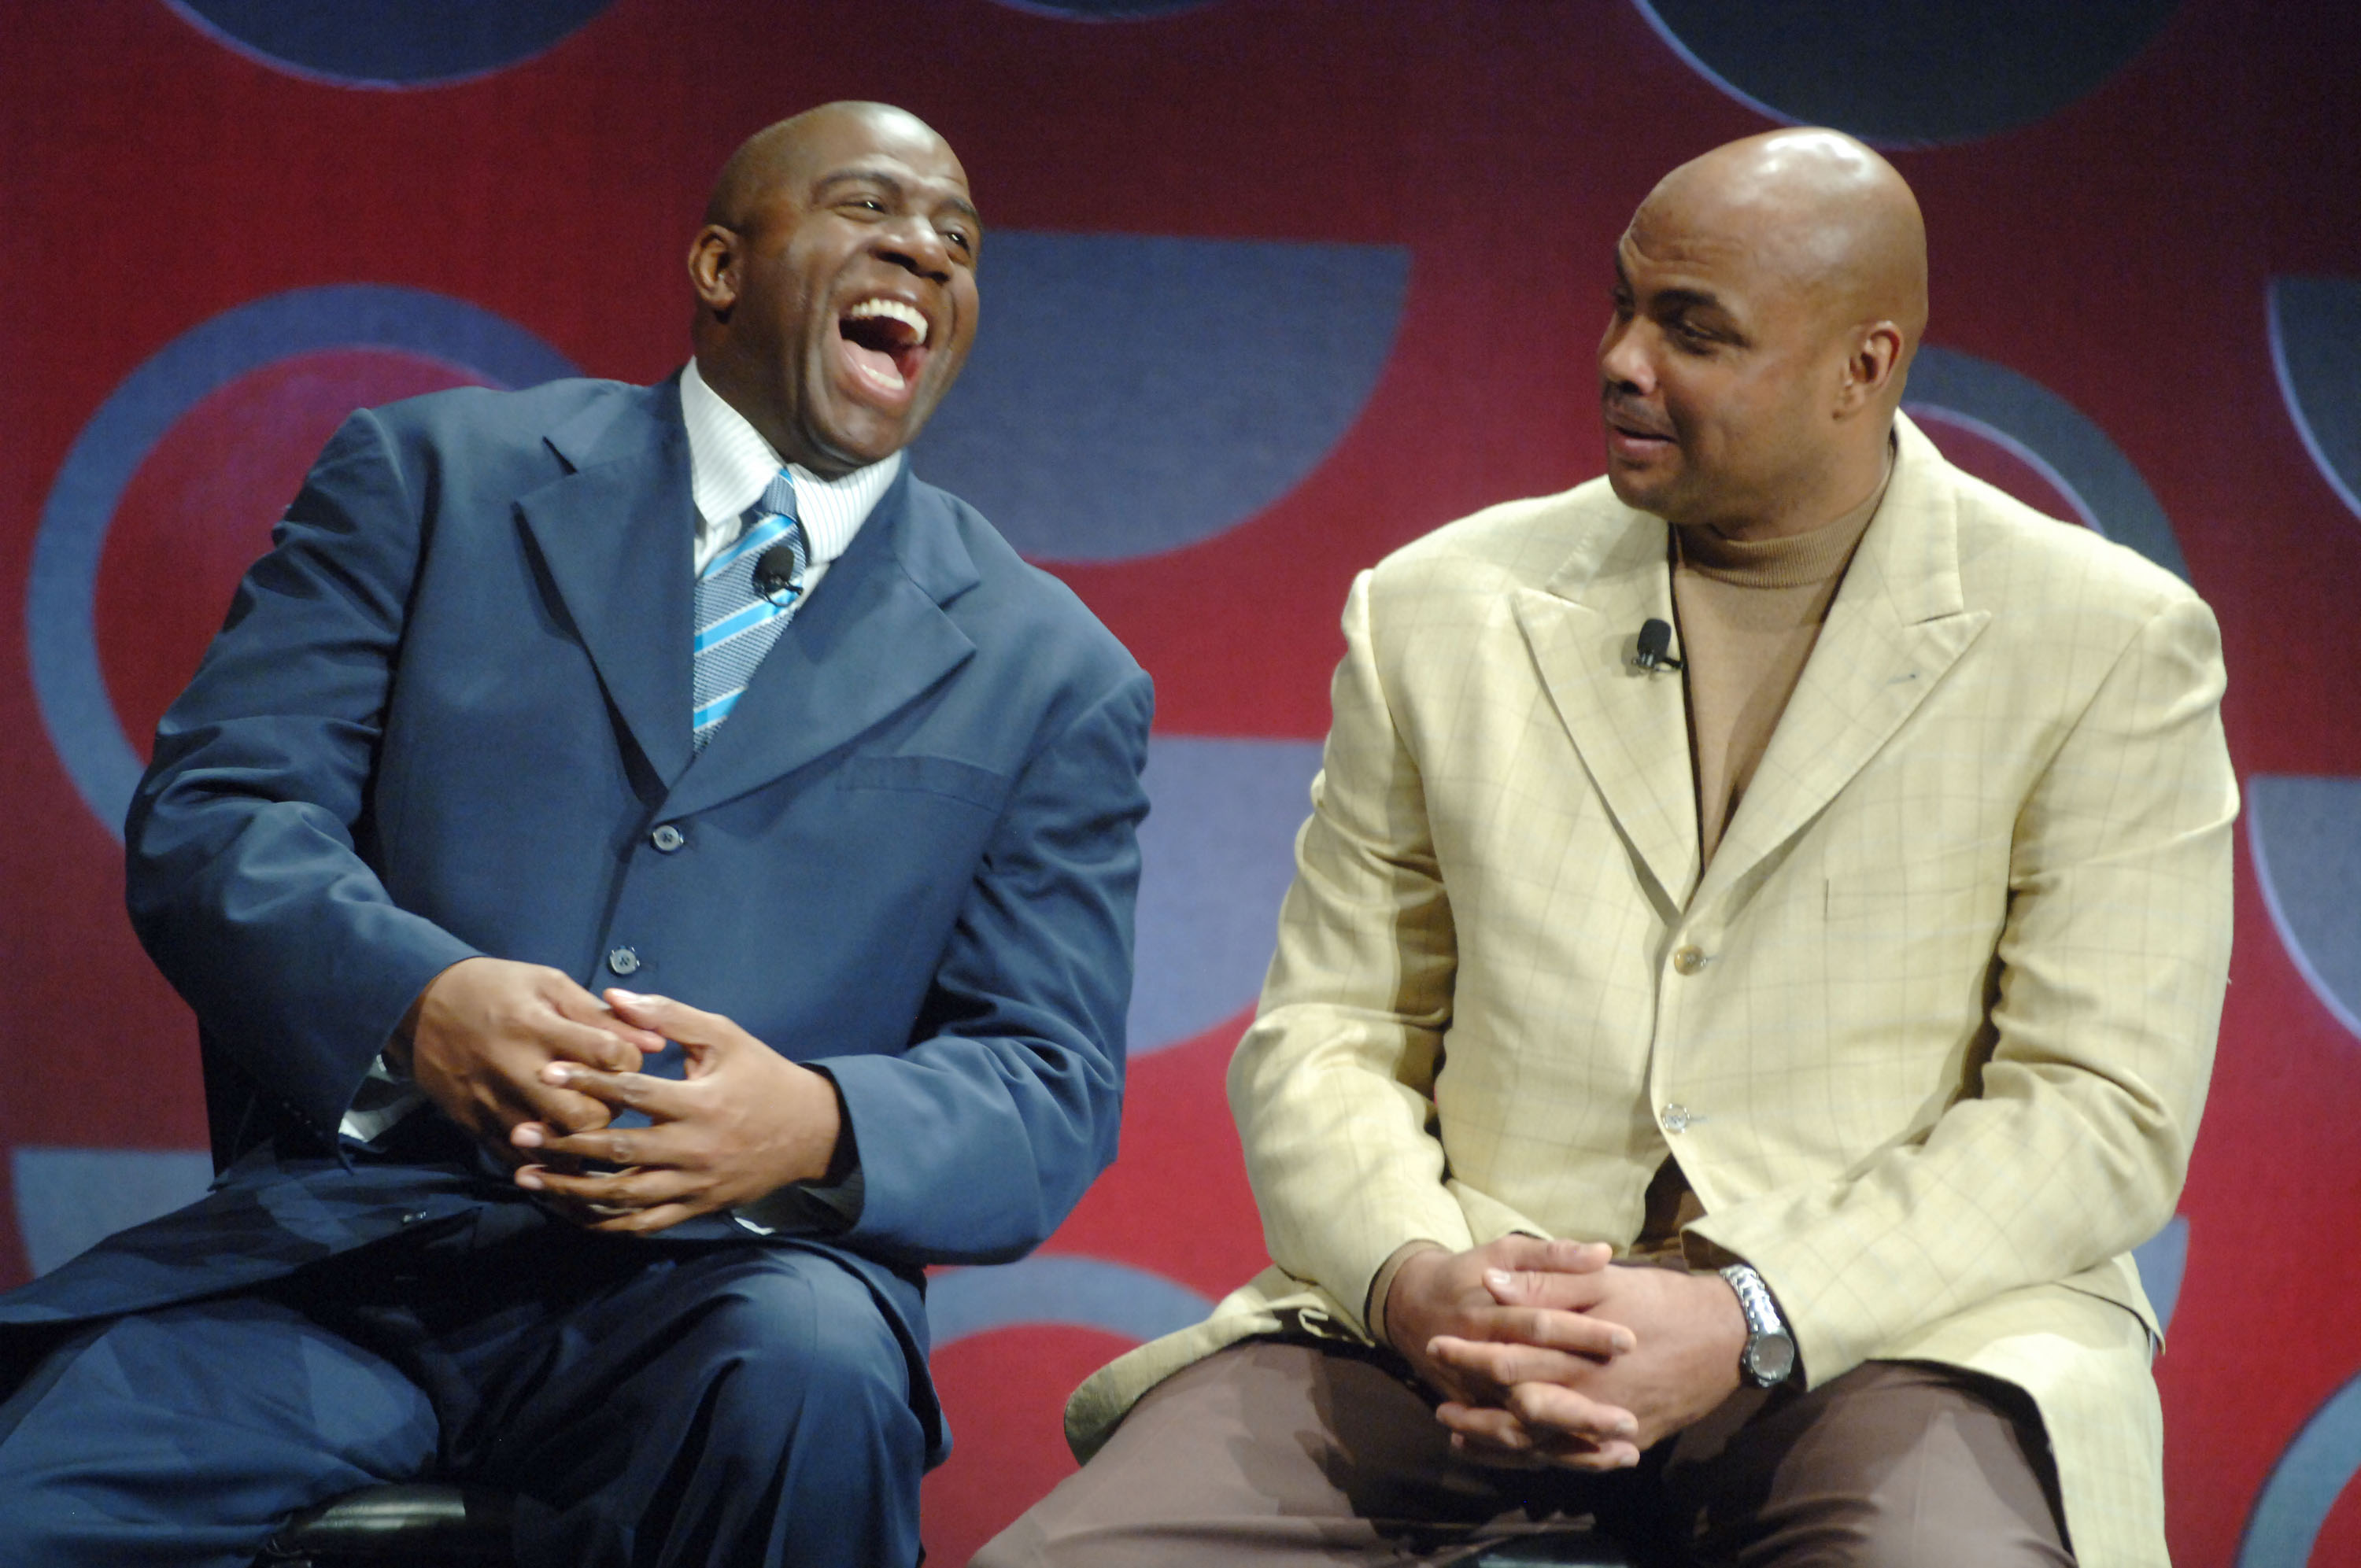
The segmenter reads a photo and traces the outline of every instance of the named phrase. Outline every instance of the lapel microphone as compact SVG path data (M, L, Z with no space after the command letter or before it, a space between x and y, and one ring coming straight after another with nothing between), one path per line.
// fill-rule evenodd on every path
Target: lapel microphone
M791 594L799 587L799 564L796 554L789 544L783 543L773 546L759 557L753 569L752 581L757 591L774 603L779 603L779 594Z
M1651 673L1661 671L1679 672L1684 668L1683 662L1668 654L1673 629L1663 619L1650 618L1644 621L1637 635L1637 651L1629 661L1633 666Z

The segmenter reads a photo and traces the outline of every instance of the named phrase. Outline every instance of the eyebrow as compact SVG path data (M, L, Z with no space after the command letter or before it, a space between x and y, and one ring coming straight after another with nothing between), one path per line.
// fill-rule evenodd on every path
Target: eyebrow
M1732 314L1728 305L1709 291L1689 288L1673 287L1658 291L1652 298L1652 302L1670 305L1677 309L1709 310L1727 317ZM1614 269L1618 287L1626 293L1634 292L1619 249L1614 260Z
M815 186L816 194L824 194L835 187L850 183L863 183L884 188L898 201L905 199L908 192L902 181L883 171L855 169L834 171L821 178ZM946 198L941 204L972 223L981 224L980 213L968 200L954 195Z

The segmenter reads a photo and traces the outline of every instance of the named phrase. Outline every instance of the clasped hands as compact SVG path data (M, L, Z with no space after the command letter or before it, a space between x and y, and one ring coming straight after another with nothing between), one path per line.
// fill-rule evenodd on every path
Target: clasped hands
M664 998L609 988L601 1000L556 970L479 956L444 970L414 1003L392 1049L427 1098L512 1169L513 1180L586 1228L614 1233L654 1233L697 1215L749 1202L793 1181L820 1179L832 1164L841 1130L841 1104L829 1080L781 1056L730 1020ZM642 1056L661 1051L668 1041L681 1045L688 1062L683 1080L640 1074ZM616 1112L643 1112L648 1126L612 1128Z
M1436 1413L1457 1449L1477 1460L1514 1464L1547 1464L1581 1471L1608 1471L1635 1464L1643 1450L1703 1416L1736 1388L1747 1327L1732 1289L1718 1275L1612 1264L1607 1245L1510 1236L1459 1254L1435 1248L1412 1255L1400 1266L1388 1288L1386 1335L1443 1400Z

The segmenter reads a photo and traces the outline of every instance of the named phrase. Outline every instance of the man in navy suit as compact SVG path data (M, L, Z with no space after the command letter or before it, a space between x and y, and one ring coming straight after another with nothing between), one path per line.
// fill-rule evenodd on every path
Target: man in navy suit
M726 166L691 252L696 357L657 387L571 380L516 393L451 392L354 415L323 454L189 688L167 716L128 824L130 910L148 950L199 1015L220 1180L199 1204L120 1235L1 1301L0 1509L11 1564L245 1563L285 1514L372 1481L449 1475L516 1492L520 1558L543 1564L915 1563L919 1473L947 1444L927 1376L923 1266L1013 1259L1046 1236L1114 1155L1150 685L1073 596L1022 562L972 509L912 477L901 455L957 374L976 329L978 222L961 166L936 133L899 109L834 104L760 133ZM730 666L729 638L767 616L776 642Z

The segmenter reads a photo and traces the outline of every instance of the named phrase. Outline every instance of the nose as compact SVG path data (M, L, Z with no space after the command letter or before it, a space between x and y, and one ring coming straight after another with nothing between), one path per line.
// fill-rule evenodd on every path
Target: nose
M938 284L948 282L952 273L950 249L930 220L914 214L879 231L875 249L880 258Z
M1645 323L1638 315L1626 319L1620 316L1611 317L1598 350L1598 366L1602 378L1609 386L1644 396L1653 391L1653 364L1643 346Z

